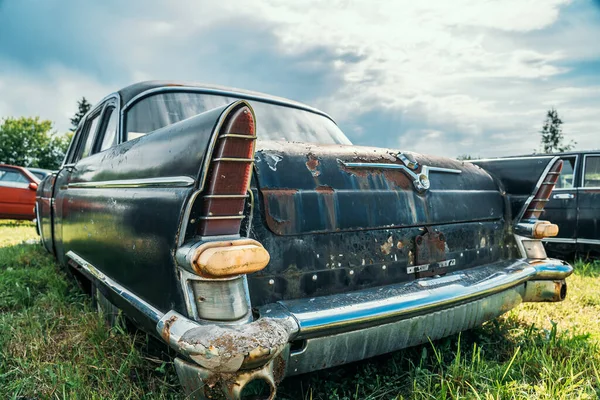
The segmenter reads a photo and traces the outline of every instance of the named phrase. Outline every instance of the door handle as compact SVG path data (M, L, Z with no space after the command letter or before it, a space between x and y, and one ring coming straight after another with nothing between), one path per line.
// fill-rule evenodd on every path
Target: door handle
M575 198L575 195L570 193L562 193L558 194L554 194L552 197L553 199L557 199L562 200L571 199Z

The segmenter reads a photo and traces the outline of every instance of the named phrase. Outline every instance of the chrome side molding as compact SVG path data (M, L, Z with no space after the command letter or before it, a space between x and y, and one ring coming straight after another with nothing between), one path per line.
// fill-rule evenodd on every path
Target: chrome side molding
M138 310L155 322L158 322L164 315L164 313L154 307L118 283L78 255L72 251L66 253L66 257L74 262L76 267L90 277L95 278Z
M188 187L195 184L195 179L187 176L176 176L172 177L167 177L147 178L137 179L115 180L105 181L83 182L70 183L67 187L72 188L130 188L153 187Z
M420 192L424 192L430 188L429 172L435 172L457 174L462 173L462 170L438 167L422 166L420 173L415 172L408 167L404 165L388 163L375 163L353 162L346 162L339 160L342 165L347 168L358 168L381 169L398 169L403 171L408 177L412 178L415 189Z

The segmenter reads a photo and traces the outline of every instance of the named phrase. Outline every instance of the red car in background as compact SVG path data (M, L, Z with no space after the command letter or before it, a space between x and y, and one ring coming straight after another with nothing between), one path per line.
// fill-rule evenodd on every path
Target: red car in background
M12 219L33 220L35 216L34 208L36 199L36 192L40 180L32 173L25 168L16 166L0 164L0 219Z

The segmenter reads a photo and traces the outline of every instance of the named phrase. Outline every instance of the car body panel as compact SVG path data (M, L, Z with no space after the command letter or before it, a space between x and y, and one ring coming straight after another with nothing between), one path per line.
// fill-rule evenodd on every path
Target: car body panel
M514 174L526 175L525 170L536 175L537 169L533 167L535 160L540 160L546 157L557 157L564 161L564 165L558 185L554 188L547 204L540 218L559 225L558 236L544 239L545 246L549 254L566 259L571 259L578 256L595 258L600 256L600 187L596 187L596 183L588 176L586 187L585 167L586 161L592 158L600 158L600 151L579 151L546 155L537 155L513 157L490 160L492 164L501 164L505 162L514 168L521 163L519 171L513 171ZM474 162L483 166L488 163L487 159L482 161L478 160Z
M40 180L25 168L16 166L0 164L0 219L12 219L31 220L35 219L35 214L34 210L36 194L36 189L31 187L30 184L38 185Z

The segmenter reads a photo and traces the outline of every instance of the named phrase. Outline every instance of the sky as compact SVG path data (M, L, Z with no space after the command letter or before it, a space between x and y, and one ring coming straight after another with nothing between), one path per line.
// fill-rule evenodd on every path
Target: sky
M0 117L38 116L54 121L57 131L68 131L77 100L84 96L93 104L106 95L132 83L151 79L188 80L254 90L297 100L329 113L354 144L391 148L452 157L463 155L489 157L530 153L539 149L540 132L547 109L555 106L562 120L566 141L576 140L576 149L599 149L600 141L600 0L447 0L429 1L401 0L292 0L164 1L160 0L83 2L78 0L0 0Z

